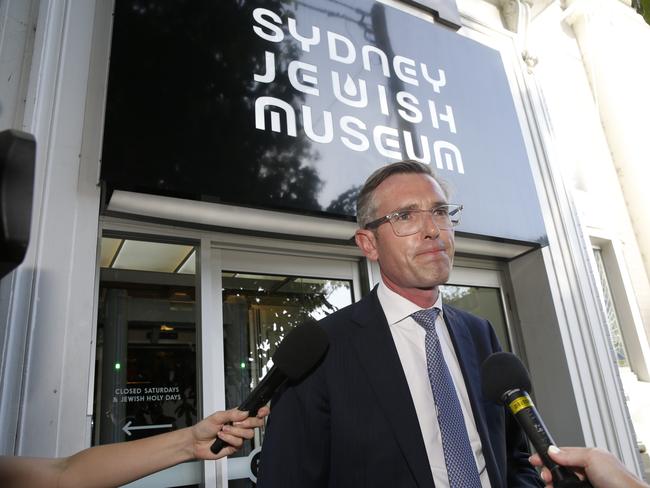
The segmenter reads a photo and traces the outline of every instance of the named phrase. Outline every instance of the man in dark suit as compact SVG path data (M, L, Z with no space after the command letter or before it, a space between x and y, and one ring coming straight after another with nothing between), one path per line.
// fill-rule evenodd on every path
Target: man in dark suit
M529 462L523 434L504 408L483 399L480 381L480 363L500 347L490 324L485 320L442 304L437 287L448 280L454 256L454 229L462 206L448 203L447 194L428 166L410 160L384 166L368 178L358 198L356 243L367 258L380 264L381 282L366 298L320 321L330 340L329 352L315 371L304 380L288 387L275 397L263 447L258 483L259 488L425 488L542 487L541 480Z

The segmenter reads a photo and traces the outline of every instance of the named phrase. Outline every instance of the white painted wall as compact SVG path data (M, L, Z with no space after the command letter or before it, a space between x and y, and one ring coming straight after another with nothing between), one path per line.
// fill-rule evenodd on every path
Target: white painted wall
M626 127L640 122L647 127L648 111L643 102L634 104L640 92L630 96L630 90L637 82L627 83L630 77L643 78L645 69L638 66L648 62L628 55L647 43L646 36L650 29L631 8L618 0L558 1L552 2L533 19L527 30L527 51L538 62L529 72L539 89L543 107L536 111L543 115L549 129L545 149L549 154L549 171L557 175L556 190L564 185L570 212L575 212L576 238L582 240L582 248L571 251L572 258L555 252L550 244L549 264L554 268L574 268L581 279L564 283L560 274L556 299L559 318L564 308L568 322L562 331L586 442L612 450L637 472L640 468L626 408L622 400L621 382L614 367L602 311L598 310L599 289L595 284L595 268L590 250L593 241L602 244L615 291L619 315L633 369L640 378L647 380L650 355L646 330L649 286L642 253L647 248L638 229L650 206L630 206L630 187L621 177L621 164L616 161L624 157L627 173L634 172L638 186L644 177L640 161L650 159L640 140L625 139L627 154L618 157L615 146L623 143L620 138ZM582 304L593 304L571 310L571 298L582 294ZM570 235L571 216L565 213L562 223ZM608 83L594 77L596 67L603 69L595 77L608 77ZM616 111L615 122L608 110ZM577 259L581 253L585 263Z
M620 269L609 268L608 273L624 275L625 286L616 292L622 295L617 305L632 369L640 379L650 381L650 347L647 333L650 322L650 287L644 250L650 249L650 243L643 240L650 223L650 199L650 193L644 187L650 176L647 163L650 159L650 148L639 133L650 125L650 101L641 99L644 92L638 84L640 80L650 87L650 60L643 56L632 56L641 46L650 45L650 28L634 10L617 0L569 1L566 9L557 0L533 20L529 33L530 49L539 60L535 73L545 98L558 156L552 163L558 168L571 191L587 241L609 242L621 252Z
M12 387L12 407L19 405L18 417L3 414L2 421L11 423L9 433L16 432L15 447L12 436L3 447L6 453L36 456L59 456L78 451L89 444L88 394L93 374L94 334L93 315L99 197L97 182L98 155L91 152L98 147L83 143L87 105L86 99L94 31L95 2L43 0L15 8L21 1L2 4L11 12L3 21L26 26L25 37L35 28L34 44L23 42L21 50L12 51L13 73L24 76L19 84L1 86L14 120L2 119L5 123L32 133L37 140L37 154L31 239L27 255L23 263L9 278L11 299L4 303L8 329L15 331L26 331L24 338L27 342L25 362L18 378L9 375L4 377ZM8 56L3 44L2 60Z

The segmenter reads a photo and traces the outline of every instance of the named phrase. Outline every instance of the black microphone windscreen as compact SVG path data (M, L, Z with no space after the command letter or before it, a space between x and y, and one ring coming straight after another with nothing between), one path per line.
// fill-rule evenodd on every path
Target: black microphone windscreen
M290 379L297 380L306 374L321 358L324 354L327 348L329 343L327 335L323 329L314 321L307 321L298 326L287 334L276 350L273 356L273 362L276 367Z
M531 391L531 384L528 372L522 362L514 354L506 352L499 352L491 355L484 361L481 367L481 376L483 392L484 396L488 399L495 402L500 402L504 393L510 390L519 389L529 392Z

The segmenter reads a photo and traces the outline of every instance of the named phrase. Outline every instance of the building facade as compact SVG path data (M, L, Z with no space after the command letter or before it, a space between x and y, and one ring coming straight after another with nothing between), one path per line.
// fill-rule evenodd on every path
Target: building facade
M207 413L237 404L269 367L270 353L287 331L308 316L319 318L361 297L379 280L376 267L365 261L352 242L354 192L374 167L407 156L427 162L451 185L453 200L465 205L454 272L444 291L446 301L489 318L505 347L521 356L531 373L536 404L559 445L597 445L616 453L630 469L641 475L642 465L619 374L621 364L644 382L650 381L650 197L644 188L650 151L642 135L650 120L650 103L642 90L650 84L650 61L626 54L650 41L650 28L629 2L618 0L508 0L309 2L179 2L172 8L160 2L6 1L0 4L2 31L0 49L0 129L17 128L33 134L38 142L31 243L24 263L0 283L1 376L0 415L3 454L59 457L96 444L126 440L191 424ZM261 444L261 435L237 457L217 462L187 463L135 484L139 486L251 486L251 464Z

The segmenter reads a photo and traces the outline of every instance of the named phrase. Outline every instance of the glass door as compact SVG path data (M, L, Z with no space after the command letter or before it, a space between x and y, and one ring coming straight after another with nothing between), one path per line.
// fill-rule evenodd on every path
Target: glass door
M200 303L197 299L196 244L184 242L165 242L112 235L102 237L99 287L94 404L93 445L130 441L190 426L200 418L197 373L197 325ZM157 487L198 486L201 481L201 463L189 462L168 469L126 485L132 487Z
M272 366L272 356L281 340L294 328L310 317L318 320L350 304L360 297L358 259L330 258L280 254L222 250L221 255L221 293L223 336L223 353L225 404L227 408L238 406L264 376ZM264 429L260 429L259 433L237 453L228 459L227 475L229 488L247 488L255 486L257 467Z

